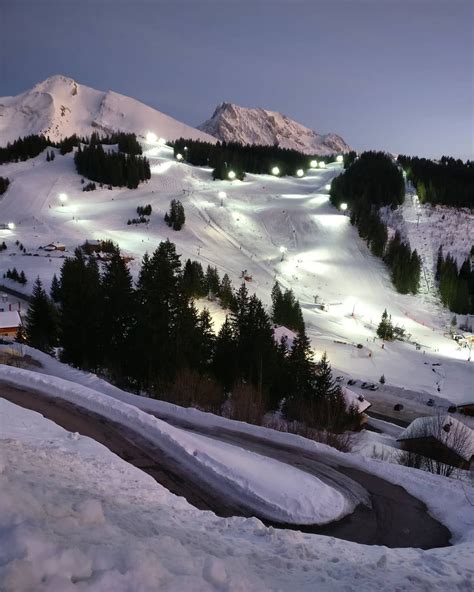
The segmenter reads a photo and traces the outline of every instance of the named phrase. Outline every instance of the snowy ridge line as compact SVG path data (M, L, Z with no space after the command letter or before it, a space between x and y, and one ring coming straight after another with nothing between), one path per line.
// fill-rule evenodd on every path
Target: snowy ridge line
M61 378L53 377L22 369L1 365L0 370L0 381L9 385L28 389L50 397L64 400L114 421L140 434L179 460L185 469L204 479L218 490L266 518L279 522L298 524L325 524L342 518L354 510L356 502L314 476L279 462L225 443L218 443L206 437L188 433L165 422L133 406L86 387Z

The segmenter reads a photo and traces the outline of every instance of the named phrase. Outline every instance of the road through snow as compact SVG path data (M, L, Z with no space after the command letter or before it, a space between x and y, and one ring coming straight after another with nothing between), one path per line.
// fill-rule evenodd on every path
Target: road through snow
M363 471L338 465L323 456L290 446L273 443L252 436L221 429L199 428L193 425L192 430L224 442L235 445L290 465L303 471L330 482L334 488L345 489L350 495L362 498L366 490L370 496L371 508L361 503L350 516L324 526L299 526L273 523L268 520L262 520L267 524L318 533L366 544L384 545L388 547L415 547L423 549L448 546L451 533L427 513L425 505L402 488ZM37 411L66 429L92 438L103 444L120 457L148 473L175 494L183 496L191 503L201 509L210 509L220 516L249 516L254 514L236 498L222 496L201 479L183 470L178 461L142 436L104 418L66 402L41 396L34 392L1 384L0 396L23 407ZM191 429L189 425L180 422L180 427Z

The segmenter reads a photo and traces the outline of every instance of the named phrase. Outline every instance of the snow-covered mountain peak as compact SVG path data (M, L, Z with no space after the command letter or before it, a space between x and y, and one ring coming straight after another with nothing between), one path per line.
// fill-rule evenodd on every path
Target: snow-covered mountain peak
M31 89L17 96L0 98L0 146L21 137L32 134L45 134L55 141L74 134L87 136L96 131L110 132L115 131L133 132L142 137L150 131L167 140L174 140L182 137L214 142L214 138L166 115L136 100L112 91L102 92L78 83L71 78L61 75L55 75L37 84Z
M74 79L61 75L53 75L45 80L36 84L30 92L39 92L48 93L54 96L60 94L68 93L72 96L77 95L78 89L78 84Z
M211 118L197 128L223 141L234 141L246 144L277 145L283 148L291 148L309 154L331 154L337 152L346 152L351 149L341 137L333 133L322 135L310 129L280 113L260 108L245 108L229 102L222 102L216 108Z

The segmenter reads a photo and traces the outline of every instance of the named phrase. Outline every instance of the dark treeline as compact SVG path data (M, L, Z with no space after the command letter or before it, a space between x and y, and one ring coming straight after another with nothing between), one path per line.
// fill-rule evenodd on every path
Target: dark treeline
M13 142L7 144L7 146L0 148L0 164L11 162L25 161L27 159L36 157L49 146L54 146L54 143L48 138L42 135L30 135L23 138L19 138Z
M165 214L164 219L168 226L172 228L177 231L181 230L181 229L185 222L185 214L184 207L180 201L173 199L170 203L170 210Z
M272 300L272 316L273 320L276 325L282 325L297 332L303 332L305 327L302 313L300 305L296 299L292 290L287 288L283 293L278 283L276 282L273 287L271 296Z
M474 207L474 161L468 161L464 162L458 159L443 156L439 162L435 162L429 159L399 155L398 161L406 172L407 177L413 184L422 203L426 202L457 207Z
M26 340L33 346L49 351L56 345L60 345L62 360L82 369L99 371L118 385L182 404L194 404L219 412L231 392L231 404L236 406L244 397L247 408L260 408L260 415L271 409L277 409L284 398L287 418L301 419L316 426L340 429L353 419L353 411L347 412L343 395L333 380L329 363L325 357L315 364L303 323L291 348L286 342L276 343L273 334L273 320L257 297L249 294L244 283L235 292L227 275L220 279L216 268L208 267L205 273L198 262L188 260L183 268L173 242L161 242L152 256L144 255L136 286L117 246L110 258L100 269L96 258L87 256L82 249L77 249L74 257L65 259L59 279L54 277L50 299L45 295L40 282L36 284L26 326ZM213 333L210 313L205 309L199 313L193 299L208 293L215 293L230 311L217 335Z
M412 251L408 243L403 242L398 230L388 244L383 257L384 262L387 264L391 271L391 278L394 285L398 292L405 294L410 293L415 294L418 292L421 270L421 260L416 250Z
M336 156L311 156L303 154L295 150L285 149L275 146L245 145L234 143L218 142L214 144L196 140L187 140L181 138L173 143L175 158L179 153L187 163L198 166L208 166L214 169L213 174L214 179L228 179L228 171L234 171L237 179L243 179L245 173L262 174L270 174L274 166L279 167L279 176L296 175L297 169L302 169L306 172L310 165L311 160L323 161L327 163L334 162Z
M91 137L90 144L82 146L80 144L74 157L76 168L78 173L94 181L109 185L121 187L125 186L131 189L135 189L141 181L147 180L151 177L149 161L145 157L104 150L103 145L98 141Z
M9 186L10 182L8 178L5 178L0 176L0 195L4 194L7 190Z
M436 279L438 282L441 299L444 305L454 312L460 314L474 314L474 270L471 270L470 257L466 258L459 269L455 260L449 253L444 257L441 246L438 253L436 272ZM471 250L471 257L474 256L474 246Z
M97 133L92 134L91 138L80 137L75 134L64 138L57 142L53 142L49 137L42 135L31 135L19 138L13 142L8 143L6 147L0 148L0 164L11 162L23 161L37 156L47 148L52 147L58 148L62 155L69 153L81 144L98 143L109 145L118 144L118 151L132 155L142 155L142 149L134 133L116 132L108 135L100 135ZM50 160L54 160L54 152L52 156L48 153Z
M374 256L382 257L390 269L393 284L400 293L417 293L421 268L421 261L416 251L412 251L409 245L402 241L398 232L388 243L388 231L379 214L379 207L388 206L394 209L403 202L405 189L403 175L390 156L381 152L365 152L357 159L354 151L345 156L346 171L331 181L330 200L337 207L346 202L350 210L351 223L357 226L359 234L366 242Z

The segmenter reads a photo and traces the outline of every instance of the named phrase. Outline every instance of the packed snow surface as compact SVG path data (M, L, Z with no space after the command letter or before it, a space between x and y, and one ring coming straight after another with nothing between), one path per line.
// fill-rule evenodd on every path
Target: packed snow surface
M282 148L293 149L303 153L315 155L327 155L347 152L351 149L342 138L336 134L332 133L322 135L310 129L280 113L260 108L246 108L230 103L225 102L218 105L211 118L197 128L223 141L272 146L277 145Z
M145 155L150 159L152 179L135 190L99 188L86 194L75 171L72 153L47 163L44 154L25 162L7 164L0 167L0 175L10 177L11 185L0 201L0 225L13 221L17 226L12 230L0 230L0 240L5 240L8 248L0 253L0 266L3 271L14 266L25 272L29 282L24 286L7 279L2 280L10 288L29 293L38 274L48 290L54 272L58 275L65 256L73 254L74 248L86 240L110 239L118 243L125 253L134 258L129 268L136 279L142 254L154 250L160 241L168 238L176 243L183 263L187 257L218 268L220 275L227 273L236 288L241 283L243 269L250 278L246 286L268 305L273 284L276 278L283 288L292 288L302 307L308 333L318 358L325 350L336 374L376 383L384 375L387 383L368 398L373 405L390 391L391 410L400 399L418 399L417 409L427 411L426 402L430 397L445 404L466 402L472 399L473 367L468 350L449 338L447 330L452 316L436 302L423 296L398 295L391 284L388 272L382 261L371 254L346 216L330 204L326 187L342 169L337 163L310 172L303 178L277 178L267 175L247 175L244 181L212 181L211 170L176 162L170 147L144 142ZM405 327L410 341L383 344L376 336L376 328L385 307L396 324ZM183 200L187 222L180 232L171 231L162 218L172 198ZM148 224L127 226L127 219L135 217L137 205L152 204L153 211ZM66 252L47 253L37 248L54 241L66 244ZM226 314L212 301L209 305L218 329ZM15 244L16 239L23 243L28 254L24 256ZM222 189L227 193L222 207L218 193ZM66 193L69 199L62 205L59 193ZM282 262L280 246L287 247Z

